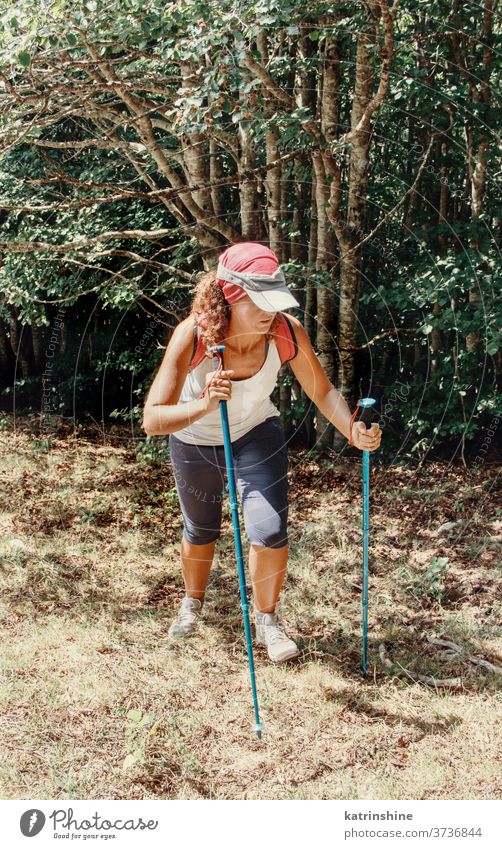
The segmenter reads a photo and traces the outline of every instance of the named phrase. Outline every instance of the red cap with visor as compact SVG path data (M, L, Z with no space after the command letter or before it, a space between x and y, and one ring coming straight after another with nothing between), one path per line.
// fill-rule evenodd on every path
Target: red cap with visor
M265 245L254 242L236 243L227 249L220 255L217 272L217 282L223 292L226 301L232 304L242 299L247 294L260 309L270 312L275 312L300 305L289 290L275 253Z

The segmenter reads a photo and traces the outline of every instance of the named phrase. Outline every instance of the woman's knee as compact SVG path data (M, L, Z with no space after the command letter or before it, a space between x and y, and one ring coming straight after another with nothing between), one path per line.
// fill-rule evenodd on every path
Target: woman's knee
M268 548L280 548L288 544L287 529L282 522L278 525L272 524L264 528L260 528L255 526L249 529L248 533L248 537L251 544L262 546Z
M270 536L264 539L256 539L250 540L250 544L262 546L268 548L276 549L281 548L288 545L288 539L286 535L282 534L280 535Z
M287 503L282 506L272 506L271 500L267 502L265 496L244 499L244 516L246 532L250 543L270 548L280 548L287 544L288 507Z
M185 527L183 534L184 539L191 545L205 545L214 542L220 538L220 532L215 533L214 531L194 530L187 531Z

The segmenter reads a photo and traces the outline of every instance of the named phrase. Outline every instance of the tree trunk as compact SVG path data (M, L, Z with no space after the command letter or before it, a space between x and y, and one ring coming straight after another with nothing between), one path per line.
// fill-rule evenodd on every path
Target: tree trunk
M283 236L280 225L281 221L281 189L282 169L280 164L267 170L264 180L267 202L267 225L269 246L276 254L281 263L283 259ZM265 132L265 152L267 166L279 159L279 151L278 147L279 133L275 127L271 126ZM257 45L261 55L261 62L264 67L268 66L269 58L267 36L262 28L257 35ZM264 99L265 105L264 110L265 116L273 116L274 106L269 95L265 95Z
M304 264L308 261L308 249L307 210L310 191L308 182L304 179L305 165L303 157L295 160L294 165L294 199L292 219L293 231L291 242L291 259Z
M10 358L9 343L3 320L0 318L0 373L7 378L10 372L10 364L11 360Z
M307 215L309 196L311 200L313 217L313 205L315 201L315 193L306 178L307 170L307 157L296 158L294 163L295 197L293 216L293 235L291 247L291 258L305 263L308 259L310 241L307 222ZM304 109L309 109L311 116L315 118L317 97L316 86L316 75L314 70L306 68L303 63L307 63L313 56L316 49L313 41L308 36L311 29L305 25L301 30L298 46L299 67L295 84L295 100L298 107ZM311 226L311 236L315 235ZM314 334L310 333L311 340Z
M369 127L363 127L356 135L350 152L349 165L347 219L345 228L339 227L338 234L341 254L340 273L340 296L338 322L338 340L340 355L338 374L338 389L352 409L355 401L356 387L356 363L355 352L357 327L361 262L361 251L355 247L365 234L365 222L369 159L370 131ZM370 100L373 84L373 70L371 62L371 49L376 43L374 28L372 31L359 33L357 43L355 88L351 120L352 129L356 128ZM336 449L343 444L344 438L337 430L335 442Z
M221 155L221 151L215 140L211 139L209 145L210 156L209 165L211 188L212 207L216 216L221 217L226 213L226 206L224 201L223 188L212 185L224 175Z
M493 57L493 30L494 0L484 0L482 32L480 42L483 46L482 57L482 67L473 67L474 63L472 56L465 42L460 40L459 35L454 29L449 36L455 58L456 65L468 83L473 103L488 105L491 101L490 77ZM467 178L470 192L471 206L471 219L475 225L483 210L483 206L486 182L488 150L493 138L485 131L482 121L479 128L471 128L472 121L470 111L465 116L464 130L467 150ZM471 353L478 348L480 341L480 332L476 330L466 335L466 350ZM477 311L478 291L475 287L469 290L469 301ZM476 234L471 240L470 247L478 250L477 227L473 226Z
M60 323L60 346L59 350L61 355L65 354L67 350L68 340L68 317L66 313L61 316ZM97 328L97 317L95 317L95 324Z
M31 352L28 346L28 337L26 332L26 326L20 324L15 306L10 306L9 309L11 315L10 328L10 340L11 348L18 364L22 379L30 377L32 371L31 364Z
M276 254L281 263L283 259L283 242L282 233L280 225L281 219L281 165L277 166L268 170L265 180L265 184L267 196L267 215L269 239L269 246ZM278 147L278 140L279 136L277 130L272 129L265 132L266 158L267 165L268 164L278 159L279 154Z
M39 374L43 371L43 347L44 341L42 329L36 322L38 320L32 320L31 325L31 332L34 360L36 373Z
M314 169L312 174L311 197L311 203L310 230L308 242L308 260L309 270L307 274L306 286L305 309L305 329L309 336L311 343L314 343L316 330L317 294L315 285L312 281L311 270L316 267L317 255L317 217L316 194L316 178Z
M334 310L334 301L333 280L329 276L329 271L334 262L334 239L327 215L326 210L329 199L329 189L324 168L323 155L319 152L314 152L313 158L316 180L317 234L317 247L316 270L325 273L323 282L317 286L317 327L316 344L319 361L329 379L333 380L334 352L333 324ZM331 446L333 438L334 426L324 417L320 411L316 409L316 447L321 449Z
M210 221L214 213L212 202L211 190L207 186L209 177L208 140L202 133L193 133L189 134L183 133L181 137L182 145L182 153L185 173L189 184L200 188L194 188L191 194L194 200ZM197 71L196 67L188 63L180 63L180 69L182 81L182 90L187 97L191 94L193 88L189 77ZM199 217L199 223L205 223L203 218Z
M441 363L439 355L443 347L442 332L438 329L433 327L430 340L431 360L431 372L433 373L439 371ZM433 305L433 314L435 318L439 318L442 312L439 303L435 302Z
M439 225L446 224L448 216L448 199L449 195L448 182L448 177L446 165L446 158L448 150L448 144L446 140L441 143L440 164L439 168L440 178L439 211ZM443 334L441 330L434 327L431 333L431 372L434 373L440 369L440 353L444 348L444 343ZM439 251L443 256L447 250L447 240L446 233L441 232L438 237ZM442 311L438 302L433 302L433 314L435 318L440 318Z
M282 262L286 262L289 260L291 253L290 239L288 229L289 217L289 212L288 207L290 186L291 182L290 163L286 163L283 167L281 176L280 207L280 221L279 232L282 248Z
M240 121L238 129L238 133L240 152L238 163L239 181L240 212L242 236L244 241L263 241L263 227L257 185L255 181L246 180L243 173L256 167L256 153L248 131Z

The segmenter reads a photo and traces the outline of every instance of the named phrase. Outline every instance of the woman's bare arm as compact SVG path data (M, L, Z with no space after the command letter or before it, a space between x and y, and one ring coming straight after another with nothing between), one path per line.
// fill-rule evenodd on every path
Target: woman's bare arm
M288 316L293 325L298 345L298 352L296 356L289 364L295 376L307 395L315 404L320 411L345 437L349 438L351 411L346 401L338 390L332 384L321 365L313 349L308 336L300 321L292 316ZM372 451L379 447L381 439L381 432L378 425L374 423L369 430L363 422L355 422L353 428L352 434L354 445L358 448Z
M179 403L179 399L188 371L193 349L193 317L189 316L176 327L167 347L161 364L150 389L145 403L143 417L143 428L148 435L166 435L177 431L191 424L217 408L220 400L228 400L231 396L231 379L232 370L221 371L206 392L203 398Z
M144 407L142 427L148 435L166 435L181 429L205 415L207 403L205 398L179 404L178 400L186 377L193 349L193 318L189 317L176 326L166 349L163 359L151 386Z

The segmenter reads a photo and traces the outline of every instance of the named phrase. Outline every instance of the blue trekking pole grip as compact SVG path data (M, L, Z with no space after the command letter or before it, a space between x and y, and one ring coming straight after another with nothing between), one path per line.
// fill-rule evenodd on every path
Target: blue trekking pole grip
M370 479L370 452L367 450L363 450L363 469L362 492L363 498L362 521L363 557L362 564L362 671L365 678L367 674L367 643L368 621L368 583L369 579L368 570L369 536L369 501ZM365 408L371 408L377 401L372 398L363 398L358 401L358 407Z
M228 480L228 487L232 517L238 571L241 602L251 682L255 719L254 731L260 741L263 727L260 721L254 663L248 605L247 601L246 584L240 530L233 462L227 405L227 400L219 400L224 442L224 448ZM215 358L221 357L221 364L223 369L223 345L219 345L208 348Z

